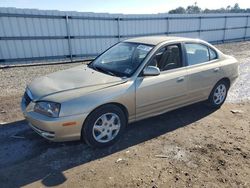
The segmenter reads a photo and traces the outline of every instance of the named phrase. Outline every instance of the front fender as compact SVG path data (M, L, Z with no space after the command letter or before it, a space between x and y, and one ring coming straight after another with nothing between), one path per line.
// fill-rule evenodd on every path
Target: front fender
M99 90L88 94L83 96L79 96L75 98L70 100L64 101L61 105L60 117L79 114L89 113L91 112L98 107L108 103L117 103L122 105L127 109L129 117L129 119L135 117L135 89L134 82L132 81L128 81L128 82L110 87Z

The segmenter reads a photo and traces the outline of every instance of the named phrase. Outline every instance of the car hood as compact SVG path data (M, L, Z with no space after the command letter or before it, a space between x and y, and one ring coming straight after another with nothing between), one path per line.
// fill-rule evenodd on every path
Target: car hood
M122 79L122 78L109 75L99 72L89 68L85 65L81 65L73 68L57 72L44 76L38 78L33 81L28 85L28 89L31 93L32 100L36 101L41 100L45 97L66 91L81 89L82 93L87 93L95 91L104 88L119 84L126 82L126 79Z

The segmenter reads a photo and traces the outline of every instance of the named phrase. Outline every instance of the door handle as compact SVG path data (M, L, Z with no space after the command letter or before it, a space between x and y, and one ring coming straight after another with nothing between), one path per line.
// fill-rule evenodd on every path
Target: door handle
M179 77L177 80L177 82L181 82L184 81L184 77Z
M221 69L218 67L213 69L214 72L217 72Z

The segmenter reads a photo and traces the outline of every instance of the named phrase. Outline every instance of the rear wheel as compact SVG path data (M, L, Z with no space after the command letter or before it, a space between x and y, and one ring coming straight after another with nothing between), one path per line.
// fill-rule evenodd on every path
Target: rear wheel
M124 113L118 106L111 104L110 105L106 105L99 108L94 111L89 115L84 124L82 132L82 135L87 144L94 147L105 147L111 145L117 141L120 137L124 131L127 122L126 117Z
M208 102L210 106L216 108L220 108L221 105L225 102L229 88L229 84L226 81L222 80L220 81L216 84L211 92L209 97Z

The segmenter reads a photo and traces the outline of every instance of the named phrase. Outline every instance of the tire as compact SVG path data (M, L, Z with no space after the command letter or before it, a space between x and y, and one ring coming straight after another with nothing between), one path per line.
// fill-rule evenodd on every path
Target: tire
M216 85L215 85L210 94L207 103L208 101L208 105L213 108L220 108L225 101L228 93L229 87L229 83L224 80L219 81Z
M93 111L87 118L83 126L82 131L82 136L86 143L91 146L94 147L100 148L109 146L113 144L117 141L119 140L125 129L127 122L127 118L125 114L122 109L117 106L112 104L107 104L109 105L102 106Z

